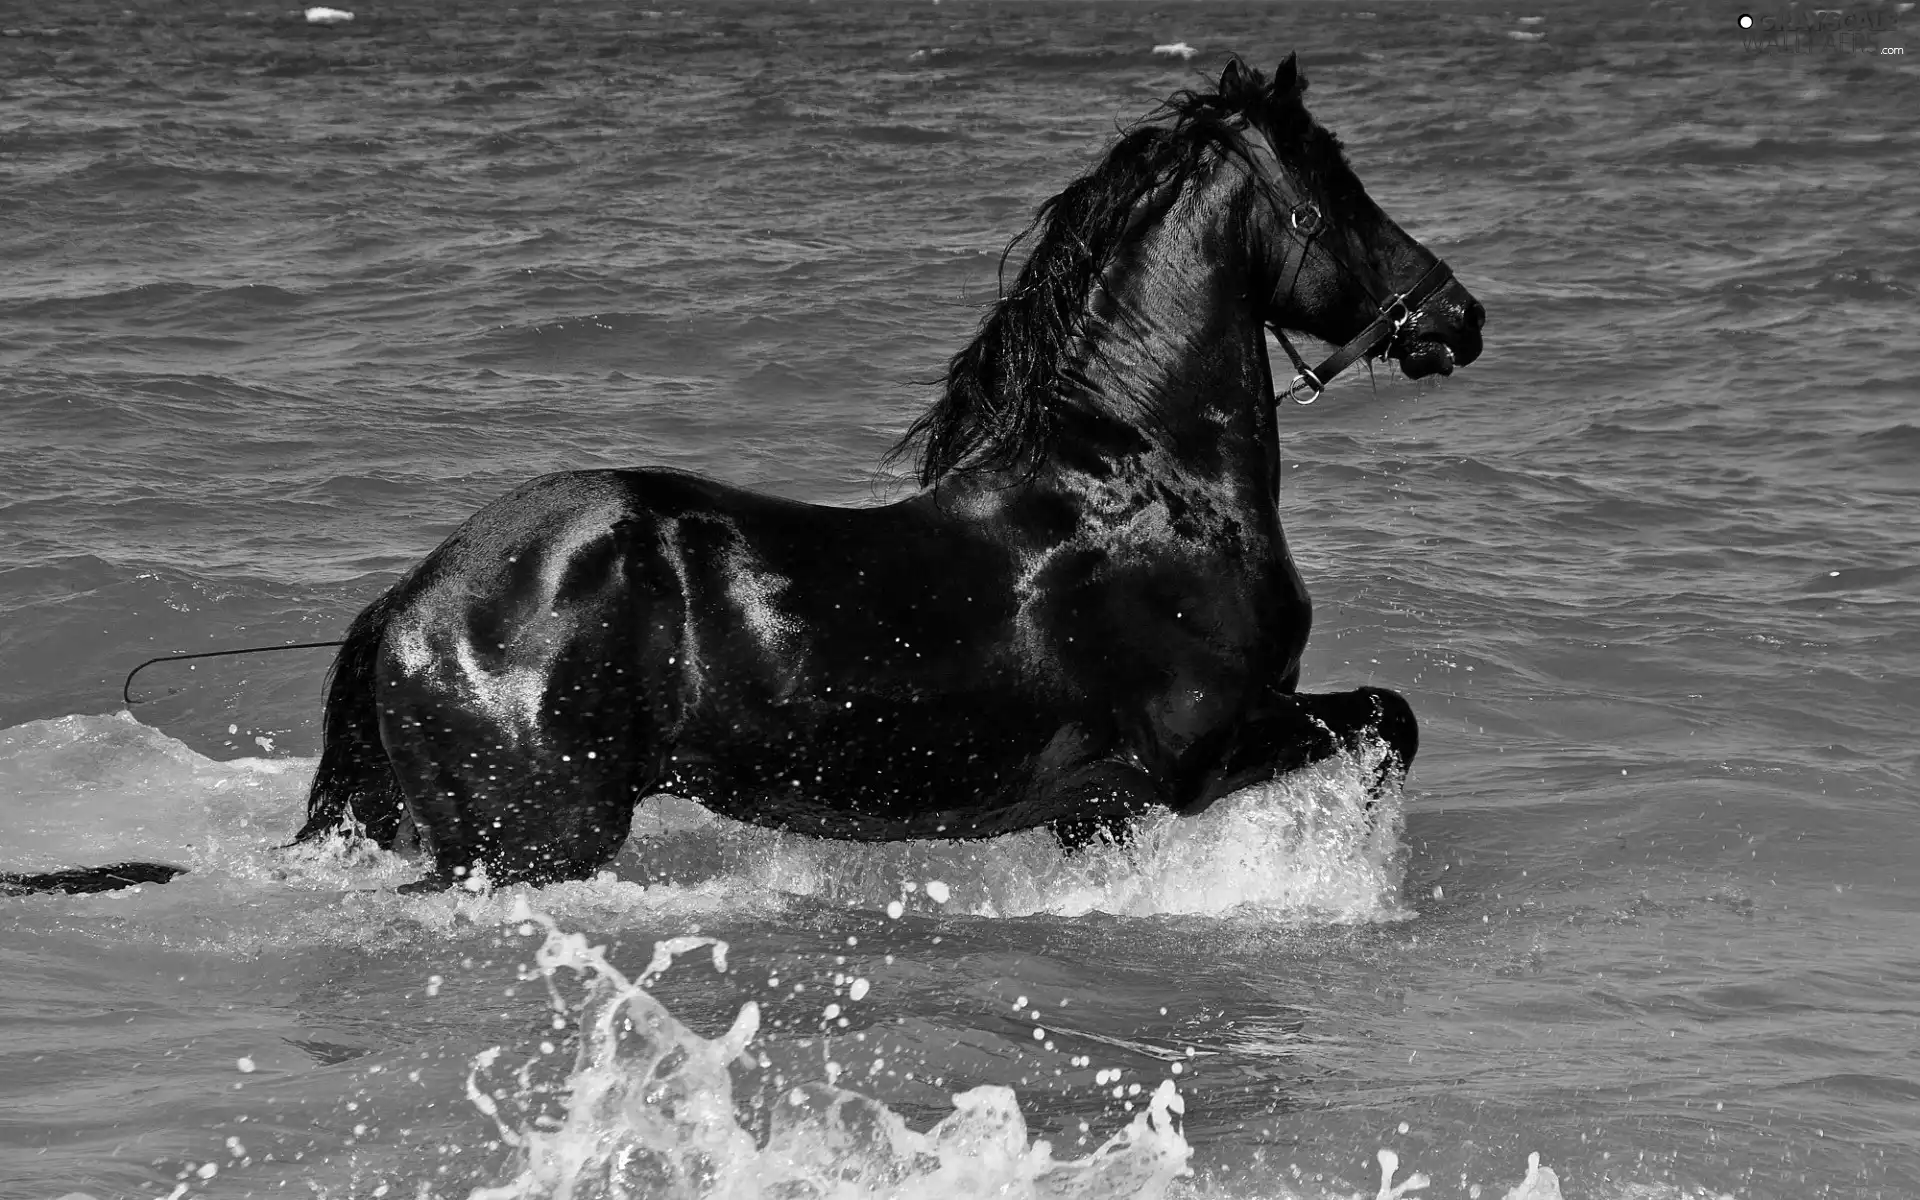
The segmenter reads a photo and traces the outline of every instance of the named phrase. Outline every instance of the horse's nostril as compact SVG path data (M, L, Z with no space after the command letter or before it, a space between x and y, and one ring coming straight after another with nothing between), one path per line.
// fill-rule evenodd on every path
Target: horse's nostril
M1485 309L1481 303L1474 301L1467 307L1465 315L1468 323L1473 331L1478 332L1483 328L1485 321Z

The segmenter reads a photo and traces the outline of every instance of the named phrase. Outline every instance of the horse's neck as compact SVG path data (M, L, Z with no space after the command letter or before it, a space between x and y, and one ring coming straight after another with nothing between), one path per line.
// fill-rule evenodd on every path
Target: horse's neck
M1252 269L1233 217L1232 188L1245 185L1234 172L1217 171L1212 179L1184 191L1163 217L1115 257L1090 295L1083 323L1061 369L1063 418L1087 436L1063 438L1059 466L1089 465L1094 476L1150 474L1181 490L1197 488L1259 507L1270 507L1278 465L1263 325L1253 300ZM1087 464L1083 443L1089 439L1117 447L1105 463Z

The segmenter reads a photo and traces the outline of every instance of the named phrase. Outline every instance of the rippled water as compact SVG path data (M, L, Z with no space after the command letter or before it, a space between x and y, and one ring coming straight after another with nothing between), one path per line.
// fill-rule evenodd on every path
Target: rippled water
M919 4L694 7L391 3L327 29L275 9L114 1L0 14L0 869L160 857L194 873L133 894L0 900L0 1195L453 1196L515 1178L527 1161L466 1095L473 1058L490 1048L507 1131L548 1131L584 1079L577 1025L557 1031L517 901L587 934L631 977L661 939L698 932L730 943L727 973L690 958L649 987L693 1039L717 1038L752 1001L764 1019L735 1100L836 1077L924 1134L971 1088L1012 1087L1024 1130L958 1153L979 1186L1037 1187L1014 1161L1027 1136L1078 1159L1129 1127L1162 1080L1178 1085L1195 1195L1372 1195L1384 1147L1440 1195L1505 1195L1537 1152L1569 1196L1908 1196L1920 1191L1920 885L1913 877L1920 664L1920 260L1916 67L1903 56L1747 51L1727 5ZM1424 751L1407 794L1370 827L1339 769L1285 782L1148 832L1139 849L1063 860L1045 840L857 849L739 829L672 801L651 806L612 877L515 896L397 897L408 863L281 853L313 767L324 651L152 668L128 717L119 679L154 653L331 637L385 583L506 486L548 469L663 462L805 499L864 504L900 488L875 467L992 295L1000 247L1129 120L1236 49L1268 67L1290 48L1381 205L1449 261L1490 312L1485 358L1440 384L1361 376L1282 418L1287 529L1318 606L1305 686L1402 688L1424 721ZM1893 46L1914 15L1864 6ZM809 1126L794 1145L825 1154L838 1134Z

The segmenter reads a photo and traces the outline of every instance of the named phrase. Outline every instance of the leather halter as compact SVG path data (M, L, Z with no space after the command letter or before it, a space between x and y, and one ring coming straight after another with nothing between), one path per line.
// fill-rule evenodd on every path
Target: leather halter
M1331 380L1359 360L1391 347L1419 314L1423 305L1455 278L1449 266L1439 258L1405 292L1393 293L1368 263L1351 259L1329 240L1320 248L1359 283L1375 306L1375 315L1370 323L1317 366L1310 368L1278 325L1271 328L1297 370L1292 381L1272 397L1276 406L1290 397L1303 406L1315 402ZM1328 224L1318 205L1310 199L1286 206L1273 183L1250 161L1254 175L1276 216L1284 214L1283 226L1299 244L1299 253L1293 256L1275 294L1290 293L1311 249ZM1286 169L1275 153L1274 158L1283 179Z

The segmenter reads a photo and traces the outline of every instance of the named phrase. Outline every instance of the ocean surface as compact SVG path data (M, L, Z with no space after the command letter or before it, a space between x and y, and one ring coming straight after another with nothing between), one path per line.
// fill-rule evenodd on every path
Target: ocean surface
M1375 1197L1384 1150L1434 1198L1911 1197L1920 1193L1920 90L1900 5L1848 7L1840 38L1774 29L1824 17L1714 3L750 3L689 6L393 0L326 27L257 0L0 0L0 871L155 858L192 868L174 884L103 896L0 898L0 1197L547 1197L593 1148L621 1156L620 1185L574 1195L655 1197L672 1146L741 1195ZM1489 311L1484 358L1446 381L1355 372L1315 406L1282 413L1287 530L1318 609L1302 686L1401 688L1422 717L1424 748L1408 787L1368 822L1350 764L1286 779L1069 860L1039 834L980 843L855 848L739 828L678 800L649 803L611 875L534 891L399 897L418 866L385 855L286 851L315 762L325 649L153 666L122 702L125 672L154 654L336 638L354 613L482 503L552 469L664 463L795 498L861 506L903 492L880 460L979 321L1007 241L1127 123L1240 52L1267 69L1292 49L1372 196L1452 266ZM639 983L661 940L721 938L725 972L702 944ZM634 1099L674 1064L675 1120ZM622 999L638 1033L592 1024Z

